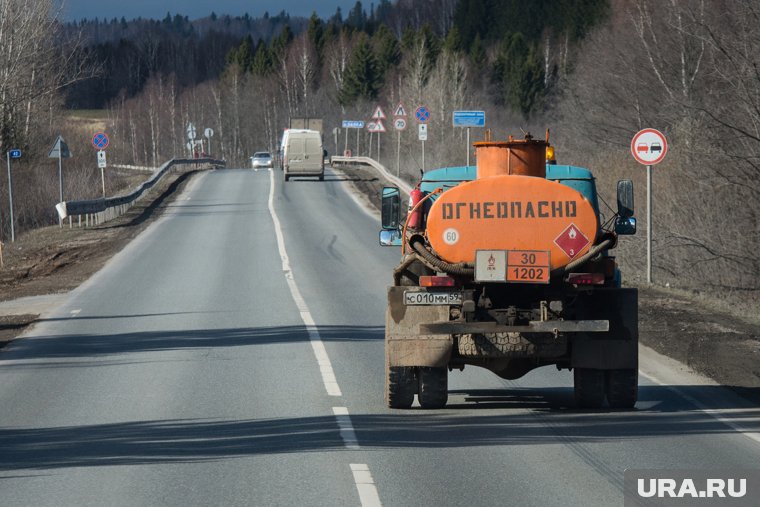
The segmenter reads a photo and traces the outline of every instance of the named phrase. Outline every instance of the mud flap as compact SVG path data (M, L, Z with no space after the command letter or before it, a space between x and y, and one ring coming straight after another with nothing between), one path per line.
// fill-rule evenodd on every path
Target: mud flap
M404 291L418 289L413 287L388 287L388 304L386 312L385 349L388 366L409 366L442 367L447 365L451 356L453 341L451 335L429 334L420 334L419 325L440 322L449 322L449 305L419 306L405 306L404 301Z
M638 289L610 289L597 289L589 294L579 294L576 306L578 319L607 319L610 323L610 331L603 333L582 333L574 334L571 339L571 366L575 368L614 369L638 369Z

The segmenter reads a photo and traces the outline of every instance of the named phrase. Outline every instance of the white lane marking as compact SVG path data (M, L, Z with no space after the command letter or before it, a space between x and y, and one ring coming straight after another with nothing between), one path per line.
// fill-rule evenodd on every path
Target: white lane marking
M346 448L352 450L359 450L359 445L347 408L345 407L333 407L332 409L337 421L341 437L343 440Z
M83 310L79 309L74 309L76 310L71 310L70 313L72 317L75 317Z
M296 284L285 247L283 235L280 222L274 208L274 173L270 171L270 190L268 204L270 214L274 224L278 249L282 264L282 268L293 299L308 333L313 351L318 363L326 391L331 396L342 396L341 391L336 379L330 360L308 307Z
M356 487L359 494L362 507L382 507L379 497L378 492L370 471L368 465L364 464L350 464Z
M650 373L645 373L640 370L640 375L659 385L663 386L671 390L677 394L682 398L695 406L700 410L718 421L730 427L745 436L756 442L760 443L760 433L750 430L746 427L730 418L726 417L727 413L735 412L742 421L755 423L759 420L757 418L749 419L746 416L747 410L742 408L734 409L711 409L694 397L686 393L677 387L661 381Z

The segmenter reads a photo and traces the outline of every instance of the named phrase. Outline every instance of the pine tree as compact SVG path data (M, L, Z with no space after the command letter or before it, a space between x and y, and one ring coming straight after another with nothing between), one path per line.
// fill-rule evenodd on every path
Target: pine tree
M399 64L401 57L401 51L399 43L395 36L385 24L381 24L373 36L373 45L376 53L378 73L381 79L384 79L388 69Z
M358 43L355 48L346 71L346 75L343 88L340 92L339 99L342 105L349 105L354 103L357 99L362 98L369 100L376 98L380 87L380 78L377 67L377 62L369 43L366 35L362 34Z

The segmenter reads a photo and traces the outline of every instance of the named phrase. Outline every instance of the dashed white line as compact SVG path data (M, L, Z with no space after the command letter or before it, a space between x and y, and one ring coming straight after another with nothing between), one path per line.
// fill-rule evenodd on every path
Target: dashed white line
M362 507L381 507L381 503L379 497L377 489L370 471L368 465L364 464L350 464L356 487L359 494Z
M278 249L282 263L282 267L288 286L301 318L307 330L312 348L318 363L325 388L329 396L342 396L341 391L336 379L330 360L308 307L296 284L285 247L281 224L274 208L274 172L270 172L270 189L268 206L274 225Z
M332 409L337 421L339 428L341 437L343 440L346 448L352 450L358 450L359 448L358 442L347 408L345 407L333 407Z

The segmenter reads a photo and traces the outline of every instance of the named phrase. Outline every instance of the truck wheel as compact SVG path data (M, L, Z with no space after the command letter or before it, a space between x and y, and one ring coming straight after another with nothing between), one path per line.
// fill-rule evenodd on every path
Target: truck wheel
M406 409L410 408L413 402L416 389L416 381L413 367L386 367L386 403L389 408Z
M321 174L319 177L319 181L324 181L324 174Z
M285 173L284 171L284 180L285 182L289 181L289 176L286 171Z
M603 404L605 396L605 371L596 369L584 368L574 368L574 392L576 404L580 408L600 408Z
M418 372L419 386L418 399L422 408L429 409L438 409L442 408L446 405L448 396L448 370L444 367L419 367Z
M607 399L610 407L624 409L633 408L637 400L638 386L638 371L635 369L618 369L606 371L606 389Z

